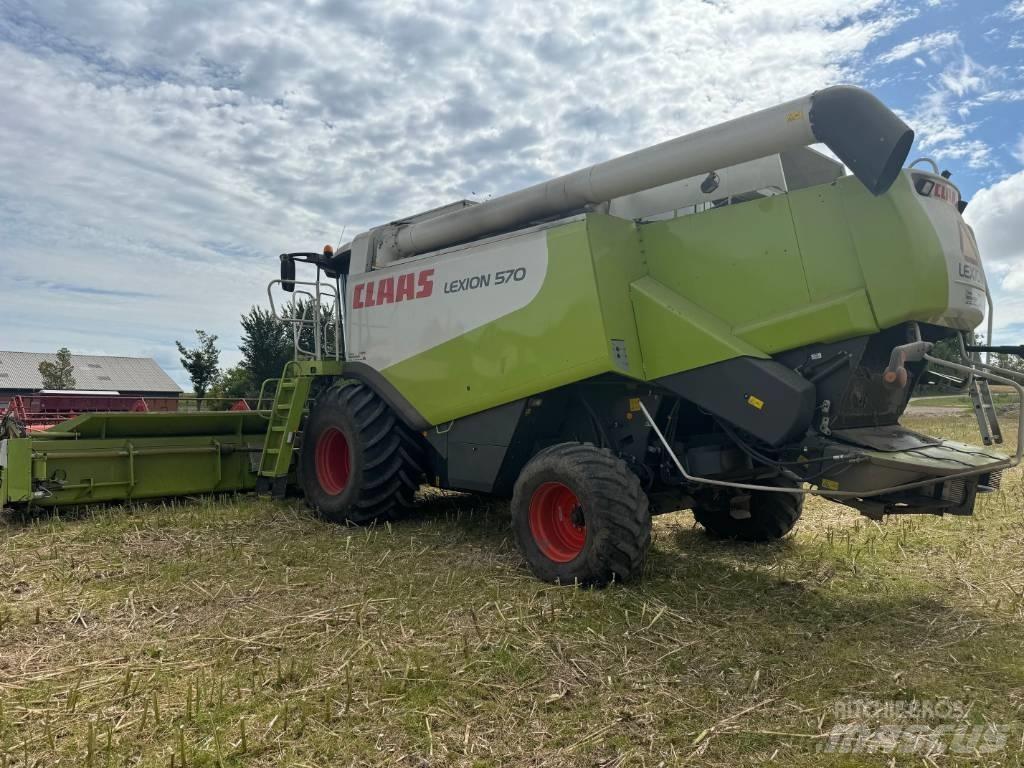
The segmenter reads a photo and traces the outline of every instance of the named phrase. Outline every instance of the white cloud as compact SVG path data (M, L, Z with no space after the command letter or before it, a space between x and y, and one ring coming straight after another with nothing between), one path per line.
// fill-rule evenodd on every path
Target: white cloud
M1024 18L1024 0L1016 0L1010 3L1006 8L1006 13L1013 18Z
M931 53L939 49L954 45L959 42L959 35L954 32L938 32L913 38L894 47L886 53L878 57L879 63L886 64L912 57L921 52Z
M997 335L1002 343L1019 343L1024 340L1024 171L1020 171L976 193L965 212L965 217L974 229L993 291Z
M974 229L986 262L1014 263L1018 261L1024 262L1024 171L1020 171L976 193L970 202L965 217Z
M940 159L966 160L969 167L979 170L993 165L993 151L987 142L975 135L981 121L970 120L973 110L982 104L1013 100L1013 91L1001 91L990 88L991 81L1000 79L1001 73L995 68L981 66L968 54L959 50L951 63L940 59L941 70L918 101L910 115L910 122L917 128L917 148Z
M940 80L949 91L957 96L962 97L970 93L985 89L987 71L981 67L969 56L965 54L961 57L958 68L952 70L948 68L939 74Z
M264 297L280 251L314 249L375 224L464 197L497 194L835 83L859 79L864 54L908 17L890 0L795 0L784 4L702 2L698 0L552 0L540 9L534 4L431 0L372 3L367 0L282 0L278 2L5 0L0 18L0 277L5 286L2 346L48 351L66 343L77 352L149 354L175 369L174 338L188 339L197 326L221 335L227 363L235 361L239 314ZM992 151L976 134L975 104L998 92L994 74L962 52L955 32L939 32L906 41L878 59L889 64L910 57L926 68L933 56L958 57L908 114L924 151L988 168ZM1000 254L1002 224L989 224L983 251ZM1013 281L1015 256L989 257ZM991 206L980 192L968 212Z
M7 0L0 15L0 276L4 283L3 347L49 350L66 343L78 352L155 354L165 366L176 368L173 341L205 327L233 348L241 311L265 300L264 285L277 268L273 254L335 242L343 225L353 231L465 196L496 194L852 77L863 50L906 18L889 0L798 0L784 4L706 3L695 0L556 0L545 5L421 0L379 4L355 0L282 0L278 2Z
M1019 138L1013 153L1017 160L1023 164L1024 164L1024 133Z

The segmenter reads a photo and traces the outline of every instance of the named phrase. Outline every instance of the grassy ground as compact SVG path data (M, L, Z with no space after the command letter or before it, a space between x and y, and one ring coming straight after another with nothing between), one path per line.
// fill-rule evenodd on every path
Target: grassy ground
M812 501L794 534L773 546L745 546L708 541L686 512L656 519L654 550L643 582L598 592L551 587L530 578L509 536L506 505L468 497L433 495L414 521L369 529L343 529L313 519L299 504L237 498L99 510L68 517L4 522L0 550L0 766L422 766L893 765L1019 765L1024 747L1024 563L1024 486L1019 469L967 519L903 518L876 524L843 507ZM1008 744L994 753L971 756L818 753L850 698L905 702L946 698L966 706L954 722L1009 725ZM925 715L907 722L935 726L948 721ZM924 431L940 432L940 419L916 423Z
M969 395L933 396L927 396L913 399L911 407L917 406L942 407L973 408ZM993 402L996 406L1011 406L1016 404L1018 399L1015 393L1005 392L992 392Z

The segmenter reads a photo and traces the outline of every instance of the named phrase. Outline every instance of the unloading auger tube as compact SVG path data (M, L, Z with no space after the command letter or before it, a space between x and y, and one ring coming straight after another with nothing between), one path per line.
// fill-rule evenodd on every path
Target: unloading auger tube
M919 355L905 357L906 361L925 361L931 365L949 368L967 376L985 379L1013 387L1018 394L1018 416L1017 447L1013 457L995 461L991 464L965 471L941 476L941 482L976 476L987 473L1011 469L1019 465L1024 457L1024 388L1018 380L1018 374L980 361L969 367L926 354L934 346L930 343L914 342L907 347L918 347ZM687 471L645 405L640 401L639 406L647 422L677 469L686 481L698 484L742 490L799 495L815 495L833 499L856 498L870 498L936 484L937 478L932 478L899 485L863 491L851 490L844 491L824 489L816 486L790 488L763 484L735 482L695 476Z
M397 222L377 229L381 263L453 246L483 236L580 209L682 179L819 142L825 144L875 196L884 193L898 176L912 144L915 133L877 98L865 90L851 86L833 86L764 110L719 124L475 205L418 222Z

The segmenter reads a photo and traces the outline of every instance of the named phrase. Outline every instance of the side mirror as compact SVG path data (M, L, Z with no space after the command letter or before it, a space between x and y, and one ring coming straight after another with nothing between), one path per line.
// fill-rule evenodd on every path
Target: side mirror
M282 254L280 257L280 278L282 282L282 289L288 292L293 292L295 288L296 268L294 259L289 254Z

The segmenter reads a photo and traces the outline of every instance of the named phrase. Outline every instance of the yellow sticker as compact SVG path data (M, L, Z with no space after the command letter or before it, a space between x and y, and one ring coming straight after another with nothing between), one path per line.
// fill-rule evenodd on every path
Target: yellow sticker
M836 480L828 479L823 479L820 484L822 488L829 490L839 490L840 486Z
M759 398L753 395L748 395L746 399L747 403L753 407L759 410L763 409L765 403Z
M803 117L803 113L800 111L793 111L788 113L786 117L787 122L792 122L800 119Z
M629 410L632 412L639 412L641 409L641 402L640 398L629 398Z

